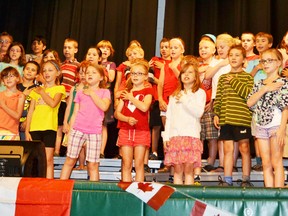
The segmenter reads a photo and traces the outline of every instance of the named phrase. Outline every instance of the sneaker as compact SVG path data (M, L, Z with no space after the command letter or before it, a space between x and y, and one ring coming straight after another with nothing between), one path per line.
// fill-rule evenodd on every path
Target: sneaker
M146 164L144 164L144 172L147 173L151 173L151 171L150 167Z
M210 171L213 172L224 172L224 168L225 167L219 166L215 169Z
M158 156L157 156L153 153L152 152L149 156L149 160L158 160Z
M201 180L199 175L197 175L194 179L194 185L197 186L201 186Z
M101 153L100 156L100 158L105 158L105 155Z
M208 164L206 165L202 168L205 172L209 172L216 169L213 165Z
M224 181L220 175L218 177L218 182L219 180L218 186L233 186L233 182L232 184L228 184L230 183Z
M237 182L238 185L240 185L240 187L254 187L254 186L249 180L245 181L244 181L240 179L238 179Z
M263 171L263 167L262 164L257 164L253 166L252 169L252 170L260 172L261 171Z

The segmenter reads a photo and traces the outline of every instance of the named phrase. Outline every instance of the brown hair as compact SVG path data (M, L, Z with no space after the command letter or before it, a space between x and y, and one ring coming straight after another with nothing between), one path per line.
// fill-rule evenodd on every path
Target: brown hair
M242 45L234 45L229 49L228 54L229 55L231 50L233 49L237 49L237 50L241 51L242 54L245 59L246 57L246 52L244 48L243 49Z
M111 57L114 55L115 51L110 41L106 40L101 40L99 43L98 41L97 48L101 49L99 48L102 47L108 47L109 48L111 53Z
M18 42L15 42L11 43L3 59L3 62L8 63L10 63L11 59L9 54L11 49L12 49L12 47L16 46L20 47L21 51L21 57L20 55L18 65L20 66L24 66L26 62L25 50L22 44Z
M273 44L273 36L271 34L264 32L260 32L256 34L255 37L257 41L257 37L264 37L268 39L268 43L271 44Z
M180 63L181 67L180 73L178 79L178 85L176 90L174 91L173 96L177 96L178 95L180 91L184 89L184 86L181 80L181 77L183 73L184 73L191 67L193 68L195 75L195 81L193 85L192 84L192 89L191 89L193 93L197 91L200 88L201 84L200 77L198 69L199 63L196 57L189 55L183 58Z
M10 74L14 75L15 77L19 78L19 83L21 79L20 74L17 69L11 66L8 66L10 67L5 67L7 68L3 69L0 75L1 81L4 81L4 78L8 76Z
M84 69L86 67L85 71L85 75L87 72L87 68L89 67L94 67L103 79L100 81L99 86L101 88L106 88L107 86L107 82L105 74L104 67L102 65L94 64L88 61L84 61L86 62L81 62L81 66L82 64Z

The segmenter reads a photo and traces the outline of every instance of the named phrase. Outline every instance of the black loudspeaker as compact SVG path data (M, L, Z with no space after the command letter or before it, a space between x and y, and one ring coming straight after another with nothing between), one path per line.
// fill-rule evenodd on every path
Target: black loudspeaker
M0 140L0 176L13 177L46 177L46 171L47 165L45 147L44 143L40 141L8 141Z

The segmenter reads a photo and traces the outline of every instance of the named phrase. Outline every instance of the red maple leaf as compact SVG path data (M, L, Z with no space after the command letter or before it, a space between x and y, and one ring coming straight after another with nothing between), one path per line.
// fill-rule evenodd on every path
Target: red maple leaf
M138 183L138 189L142 190L143 192L152 191L154 189L152 185L150 184L152 183Z

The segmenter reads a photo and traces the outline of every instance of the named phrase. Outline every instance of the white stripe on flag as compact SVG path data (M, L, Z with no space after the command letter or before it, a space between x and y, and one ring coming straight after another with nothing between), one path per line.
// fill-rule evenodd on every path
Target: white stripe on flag
M162 186L163 188L163 184L160 184L153 182L153 190L151 191L144 191L140 189L138 189L138 182L134 182L130 184L130 186L125 190L128 192L133 194L139 198L146 203L159 191Z
M15 211L17 195L17 191L19 183L21 179L22 178L14 177L0 177L0 209L1 215L9 216L13 216L15 215Z

